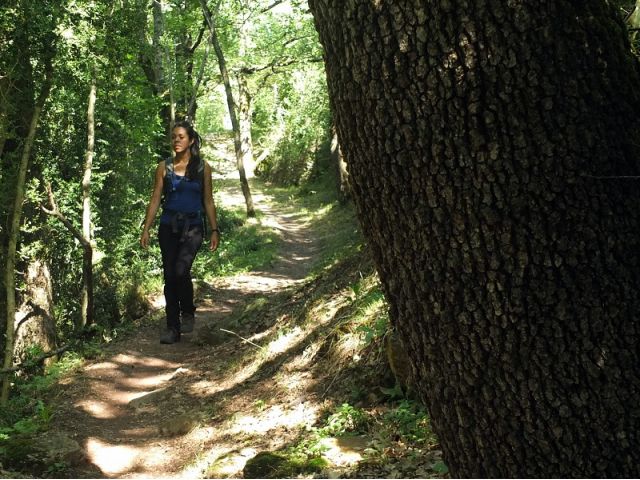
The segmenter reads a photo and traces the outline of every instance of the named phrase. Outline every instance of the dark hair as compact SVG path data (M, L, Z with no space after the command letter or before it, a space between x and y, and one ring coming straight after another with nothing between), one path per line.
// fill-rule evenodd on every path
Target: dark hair
M198 171L201 159L200 151L200 147L202 143L202 138L196 131L191 123L185 120L175 122L172 131L178 128L183 128L186 130L189 140L193 140L193 142L190 146L190 159L186 173L187 177L192 180L198 178Z

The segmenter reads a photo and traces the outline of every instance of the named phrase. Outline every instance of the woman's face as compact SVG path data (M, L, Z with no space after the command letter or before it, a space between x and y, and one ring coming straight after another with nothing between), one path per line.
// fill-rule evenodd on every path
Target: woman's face
M186 129L182 127L177 127L173 129L171 138L174 151L176 154L181 153L189 149L190 145L194 142L189 137Z

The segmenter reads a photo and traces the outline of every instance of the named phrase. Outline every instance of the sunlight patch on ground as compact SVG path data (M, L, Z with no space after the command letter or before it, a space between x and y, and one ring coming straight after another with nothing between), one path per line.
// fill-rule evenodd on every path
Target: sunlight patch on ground
M118 412L109 402L94 400L82 400L74 405L79 408L91 416L95 418L102 419L110 419L118 417Z
M337 295L332 298L326 299L322 302L318 302L310 311L310 316L317 322L324 324L333 319L339 310L350 303L349 299L343 295Z
M217 457L211 464L215 465L213 471L209 473L214 474L216 478L234 477L238 475L238 472L242 472L248 460L256 455L257 451L251 448L243 448L240 452L234 451L229 451L224 454Z
M362 347L362 342L361 338L359 334L345 333L341 338L337 345L336 349L339 353L341 357L349 358L350 356L357 363L360 359L358 353Z
M171 380L179 373L181 373L180 370L187 371L187 369L178 369L177 371L161 373L157 375L149 375L142 378L136 377L131 377L122 383L128 386L142 388L155 387L160 384L165 383Z
M310 363L314 360L321 346L321 342L315 342L306 347L302 354L296 356L284 366L284 370L289 372L297 370L302 370L308 367Z
M229 375L222 379L210 380L203 380L193 383L189 389L192 394L199 397L214 394L220 391L229 390L244 382L255 374L259 369L263 362L263 360L257 359L234 373Z
M260 222L263 226L271 228L278 231L283 229L283 226L279 223L275 217L267 217Z
M271 293L275 290L291 285L291 280L287 278L254 274L248 273L250 274L239 274L234 279L234 286L239 289L245 292L267 292Z
M279 386L288 391L296 392L297 391L301 391L309 388L311 381L312 376L310 372L292 372L278 379L277 382Z
M107 362L95 363L97 364L90 365L85 368L85 371L99 370L104 369L117 369L121 366L120 365L114 362L108 361Z
M188 394L197 398L202 397L206 398L206 396L226 388L221 385L219 379L213 380L203 380L192 382L188 388Z
M323 438L320 443L326 450L321 454L333 464L337 466L344 466L356 464L363 459L363 453L368 444L367 439L360 437L345 437L341 438Z
M255 450L251 449L244 449L240 452L236 451L233 445L223 444L217 444L216 446L208 448L199 455L194 463L184 468L178 477L183 478L211 478L209 468L215 464L215 478L236 477L243 469L248 459L255 455Z
M298 343L298 341L302 333L302 331L298 326L290 332L282 335L277 338L271 342L267 345L267 350L270 355L276 355L285 352Z
M150 356L143 356L136 354L119 354L112 360L121 364L128 365L132 365L148 367L155 367L164 369L167 368L174 368L179 367L179 364Z
M305 425L310 426L314 424L318 417L318 407L304 402L291 409L286 411L282 406L277 405L270 408L258 415L244 415L240 416L236 419L232 428L233 433L257 434L255 433L263 434L279 427L293 428Z
M128 471L135 467L139 462L138 460L139 452L137 448L124 445L112 445L95 438L89 438L85 449L88 454L89 460L97 466L105 475L119 475Z
M105 476L112 477L145 478L149 478L149 474L144 472L154 472L150 478L165 478L175 476L167 472L167 462L171 460L171 456L167 454L167 447L160 443L147 444L141 448L128 445L114 445L97 438L88 438L85 450L88 455L88 459L99 468ZM178 476L182 478L202 478L193 470L188 476L183 472Z

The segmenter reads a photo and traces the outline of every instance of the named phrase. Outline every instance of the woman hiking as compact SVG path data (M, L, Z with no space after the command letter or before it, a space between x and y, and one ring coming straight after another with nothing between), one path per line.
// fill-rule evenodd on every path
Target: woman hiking
M200 156L201 137L189 122L182 121L175 124L171 135L174 157L160 162L156 168L153 192L147 210L140 241L141 246L146 249L149 243L149 232L162 201L163 207L158 234L162 257L164 280L164 292L166 303L166 322L167 330L161 335L160 342L164 344L172 344L180 341L181 333L189 333L193 330L195 319L195 310L191 269L194 258L202 243L204 234L203 217L205 214L211 228L211 233L209 249L214 252L218 247L220 235L217 225L216 210L212 195L211 168Z

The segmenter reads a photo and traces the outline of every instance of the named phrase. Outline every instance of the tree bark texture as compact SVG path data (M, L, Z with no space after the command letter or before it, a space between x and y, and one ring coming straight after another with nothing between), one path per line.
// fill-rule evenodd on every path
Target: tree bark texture
M14 357L22 362L28 359L27 350L30 346L37 345L45 352L55 351L56 347L56 326L53 314L53 304L52 285L48 262L36 259L28 265L25 281L25 301L16 316ZM44 364L52 363L55 359L51 357Z
M452 475L468 477L636 477L640 475L640 323L640 201L637 180L621 177L640 175L638 122L640 78L621 20L603 0L526 2L473 0L309 0L324 49L329 90L342 150L347 160L354 199L390 305L392 321L410 352L418 389L427 404Z

